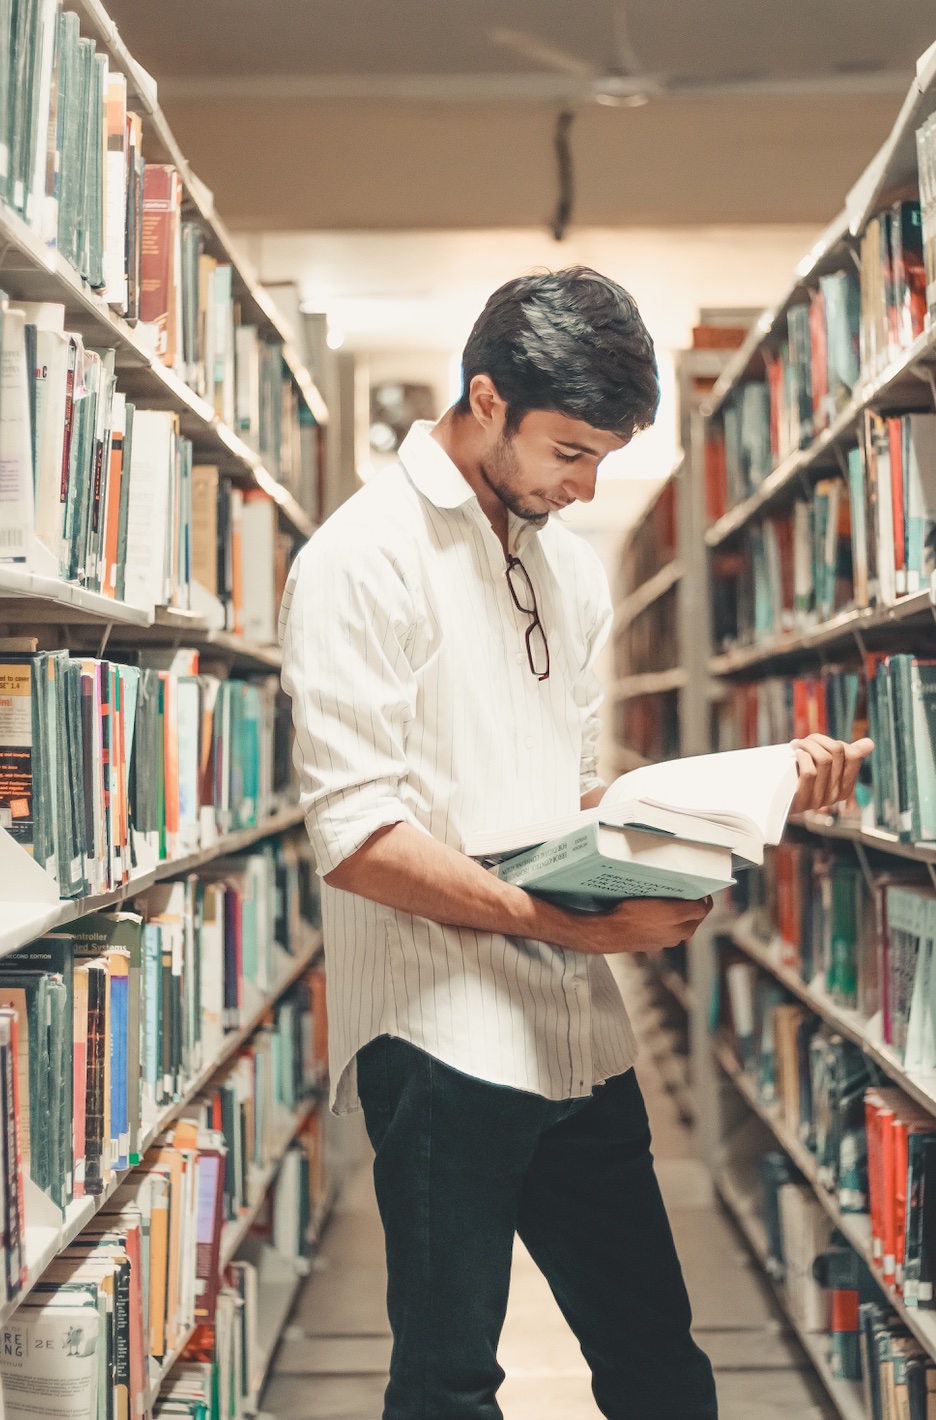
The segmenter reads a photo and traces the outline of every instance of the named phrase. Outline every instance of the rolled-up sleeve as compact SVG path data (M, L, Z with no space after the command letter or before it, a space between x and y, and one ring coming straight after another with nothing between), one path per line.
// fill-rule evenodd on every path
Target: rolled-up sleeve
M283 686L291 698L295 737L294 757L299 775L302 806L319 873L325 876L363 845L377 829L403 820L421 828L401 795L407 773L406 736L416 707L416 682L407 654L414 623L414 606L398 556L375 543L373 531L345 524L339 540L327 525L303 550L290 573L279 621L283 643Z
M597 773L598 743L602 721L599 713L604 697L603 686L596 673L595 664L608 638L613 614L610 593L604 571L596 559L591 594L584 603L585 618L584 635L586 647L586 659L575 686L575 700L582 713L582 743L580 769L580 792L583 796L604 783Z

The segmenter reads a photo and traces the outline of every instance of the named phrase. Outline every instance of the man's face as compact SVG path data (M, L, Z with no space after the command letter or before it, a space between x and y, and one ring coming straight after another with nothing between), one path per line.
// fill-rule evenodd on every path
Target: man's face
M538 519L575 501L589 502L594 498L598 464L610 453L625 446L628 440L552 411L533 411L525 415L517 431L508 431L502 418L495 420L490 432L490 442L480 464L482 474L488 485L514 514L528 520Z

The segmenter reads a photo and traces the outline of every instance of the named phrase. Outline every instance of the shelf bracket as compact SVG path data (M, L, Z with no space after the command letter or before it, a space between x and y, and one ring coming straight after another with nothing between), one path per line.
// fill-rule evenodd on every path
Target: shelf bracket
M856 627L851 627L851 634L855 642L861 658L862 666L866 666L868 654L866 644L860 628ZM936 617L936 609L934 609L934 617Z
M870 865L864 843L855 840L853 845L868 889L874 899L877 887L876 880Z
M100 660L103 659L104 654L114 623L109 620L105 625L102 633L97 653L96 659Z
M849 475L849 471L847 458L842 449L840 443L836 440L833 445L833 449L842 474L847 483Z
M925 866L926 866L931 883L934 889L936 889L936 866L932 861L926 860Z

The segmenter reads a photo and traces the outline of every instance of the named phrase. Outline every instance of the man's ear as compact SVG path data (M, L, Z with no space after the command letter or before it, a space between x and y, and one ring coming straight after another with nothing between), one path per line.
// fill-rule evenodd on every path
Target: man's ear
M499 394L491 378L485 374L478 374L472 378L469 389L469 400L472 413L481 426L487 431L499 434L506 418L507 406Z

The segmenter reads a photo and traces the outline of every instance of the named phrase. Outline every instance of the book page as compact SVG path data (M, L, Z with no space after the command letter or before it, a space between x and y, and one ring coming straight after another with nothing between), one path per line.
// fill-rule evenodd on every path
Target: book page
M604 807L636 799L743 827L753 827L765 842L778 843L796 787L798 774L794 752L789 743L746 750L699 756L641 767L618 778L601 799Z

